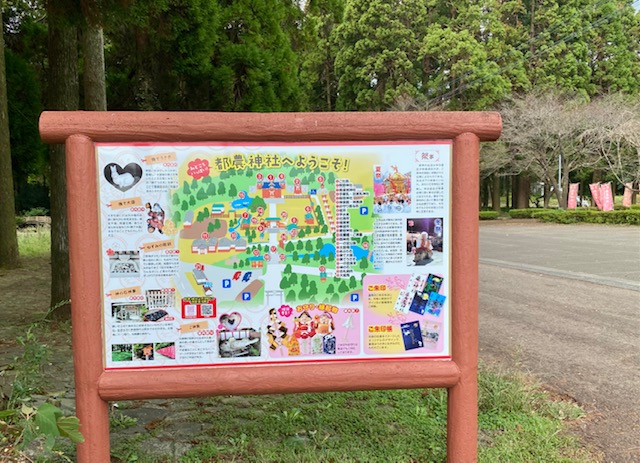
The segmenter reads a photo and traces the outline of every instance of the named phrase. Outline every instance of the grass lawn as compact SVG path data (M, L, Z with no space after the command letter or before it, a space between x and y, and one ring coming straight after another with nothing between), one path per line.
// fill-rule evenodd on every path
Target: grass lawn
M222 397L196 400L192 419L207 425L207 430L198 443L182 457L181 462L221 461L264 462L442 462L446 460L446 390L432 389L264 396ZM565 433L567 423L582 417L583 411L575 404L554 401L524 377L504 374L484 367L480 376L479 462L558 462L569 463L594 461L575 439Z

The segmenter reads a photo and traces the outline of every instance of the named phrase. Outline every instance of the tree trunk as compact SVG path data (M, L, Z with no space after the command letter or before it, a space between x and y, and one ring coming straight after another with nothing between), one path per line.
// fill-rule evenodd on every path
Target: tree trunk
M549 184L546 180L544 183L544 197L543 206L545 209L549 207L551 196L550 188Z
M14 268L18 266L19 262L15 212L15 202L13 182L8 112L4 49L4 40L2 31L0 31L0 199L0 268ZM2 13L0 9L0 24L2 24Z
M513 201L516 208L521 209L525 209L529 207L530 187L530 179L524 174L519 174L516 178L518 185L516 191L517 193Z
M511 188L510 184L511 176L505 176L504 179L505 184L504 187L505 194L506 200L506 209L510 209L510 194Z
M594 169L593 173L592 174L592 183L597 183L602 181L603 175L603 171L599 169Z
M483 209L488 208L489 200L489 182L490 182L489 178L483 178L485 179L481 179L480 198L480 202L482 210Z
M106 91L103 30L101 26L87 22L83 31L82 40L84 64L84 104L85 110L92 111L106 111L107 107Z
M500 178L497 173L494 173L492 177L492 192L491 190L492 196L491 200L492 202L492 209L497 212L500 212L501 203L500 205L501 197Z
M566 162L562 164L562 175L561 179L562 183L562 196L561 194L562 200L559 206L563 209L567 209L568 205L569 186L570 178L570 173Z
M512 208L519 208L518 204L517 203L517 199L519 195L520 179L520 174L511 177L511 190L512 204Z
M79 106L79 89L77 64L78 52L77 28L66 20L66 12L60 1L47 1L47 11L49 28L48 43L49 75L48 108L52 110L77 110ZM51 265L52 269L51 304L54 308L49 316L55 319L69 319L71 307L69 302L70 298L68 243L65 158L65 145L55 145L50 147L50 195L52 224L51 233Z

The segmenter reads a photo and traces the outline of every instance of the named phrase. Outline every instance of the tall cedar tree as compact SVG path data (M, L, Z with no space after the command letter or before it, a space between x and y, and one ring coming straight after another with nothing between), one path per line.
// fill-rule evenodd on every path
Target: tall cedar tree
M301 97L298 79L298 69L297 58L293 50L289 35L285 32L290 3L285 0L236 0L224 2L222 9L222 32L218 46L212 57L213 67L211 78L213 108L226 111L297 111L301 105Z
M348 0L346 6L344 20L335 30L338 50L335 61L335 71L338 78L338 95L337 108L341 110L367 110L378 111L387 108L402 98L414 98L418 93L419 77L416 71L417 54L420 49L420 34L426 26L426 10L424 2L420 0Z
M640 48L639 21L631 0L623 2L615 0L597 2L592 21L598 26L591 30L589 35L591 78L594 85L593 93L597 95L604 95L608 93L621 92L633 95L637 95L640 90L640 60L637 53Z
M482 1L455 0L446 3L442 2L429 9L429 24L421 43L420 58L422 65L422 76L429 105L458 110L478 110L485 109L504 98L511 90L512 84L508 76L504 75L499 63L491 59L491 55L498 58L501 51L509 53L512 47L507 46L503 32L499 26L500 18L499 5Z
M7 92L5 72L4 43L3 33L0 32L0 199L0 267L9 268L18 267L19 261L15 213L15 205L12 170L7 100ZM0 24L2 24L2 14L0 10Z
M310 0L305 7L302 30L304 38L304 45L300 51L301 67L301 85L305 90L308 100L308 109L312 111L331 111L335 109L338 88L334 65L337 49L333 34L335 27L342 22L345 5L345 0Z
M77 29L70 13L75 11L73 1L49 0L46 5L49 29L49 75L47 108L53 110L77 110L79 106L78 57ZM51 232L51 266L52 270L51 303L56 309L51 312L51 317L57 319L70 319L70 304L65 302L70 300L69 273L68 238L66 188L66 174L65 149L63 145L51 145L50 150L50 195L52 227Z
M206 0L141 0L127 3L119 9L114 9L105 19L106 28L110 43L106 56L108 73L109 105L115 109L168 110L186 109L191 110L213 109L210 102L212 93L216 90L211 88L212 54L216 48L221 32L219 3Z
M591 69L589 65L589 47L588 38L595 26L593 24L595 2L588 0L569 0L565 2L554 0L529 0L529 11L528 24L530 31L530 46L526 55L528 76L533 86L540 89L588 95L593 94L595 87L591 80Z

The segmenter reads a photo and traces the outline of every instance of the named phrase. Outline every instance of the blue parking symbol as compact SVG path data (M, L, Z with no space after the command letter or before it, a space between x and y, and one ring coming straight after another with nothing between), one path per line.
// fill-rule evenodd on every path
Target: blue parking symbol
M310 189L310 194L313 195L317 194L317 190L315 189Z
M350 295L350 301L353 302L358 302L359 300L359 294L355 293L354 293Z
M225 288L230 288L231 286L231 280L229 279L223 279L222 282L222 287Z
M251 299L251 293L249 292L243 292L242 295L242 300L245 301L250 301Z
M368 207L364 206L361 206L360 209L360 215L367 215L368 213Z

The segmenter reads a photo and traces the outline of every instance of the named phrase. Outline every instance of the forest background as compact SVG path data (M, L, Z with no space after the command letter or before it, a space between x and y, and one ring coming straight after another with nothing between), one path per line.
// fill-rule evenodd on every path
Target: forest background
M58 110L338 111L500 110L505 123L501 142L483 147L481 159L481 206L499 210L506 194L506 207L530 207L530 195L538 188L546 206L554 198L559 207L566 207L569 182L582 182L581 194L588 194L587 182L611 180L618 191L628 182L637 189L640 173L640 31L639 0L297 0L4 0L2 5L3 41L0 48L0 267L19 265L15 231L15 214L27 211L49 211L52 218L52 304L54 317L69 317L64 147L42 145L38 133L38 117L43 109Z

